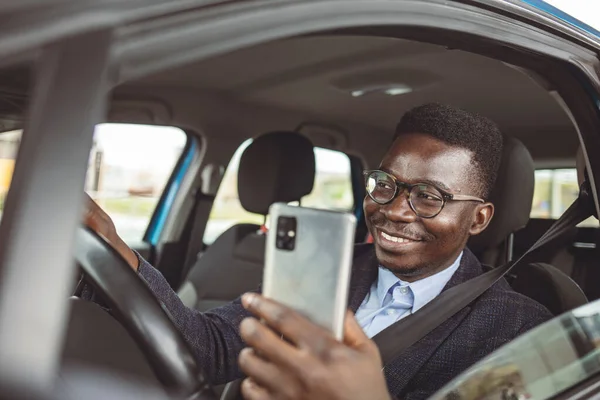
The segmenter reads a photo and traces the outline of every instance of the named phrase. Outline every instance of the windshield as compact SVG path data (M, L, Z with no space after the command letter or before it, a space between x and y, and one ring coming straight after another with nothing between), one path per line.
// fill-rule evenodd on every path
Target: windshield
M458 377L432 397L432 399L474 400L493 399L503 399L518 400L527 399L540 400L549 398L600 372L600 300L562 315L531 331L493 353Z

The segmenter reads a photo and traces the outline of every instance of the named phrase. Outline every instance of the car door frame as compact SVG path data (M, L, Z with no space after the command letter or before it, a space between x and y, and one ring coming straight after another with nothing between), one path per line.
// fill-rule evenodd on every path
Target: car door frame
M101 122L108 90L119 83L210 56L280 38L319 32L387 34L447 45L486 55L530 69L550 79L570 109L584 147L597 207L597 180L600 175L600 157L588 157L600 147L598 41L557 19L515 2L389 0L248 1L244 2L226 2L218 6L199 0L166 2L161 12L159 1L137 2L138 10L129 2L98 1L93 7L87 2L79 5L79 14L65 11L73 2L52 14L71 17L67 27L60 18L43 20L39 28L15 39L14 32L26 32L42 13L19 14L20 19L11 21L0 37L0 55L5 56L3 64L27 58L24 54L42 50L45 60L53 60L37 72L38 86L32 99L31 121L25 133L31 132L30 137L42 135L41 126L51 126L55 134L60 108L87 107L94 112L72 116L64 134L75 140L76 146L70 149L75 155L61 159L62 154L46 140L41 148L30 140L24 140L18 155L49 150L40 160L66 168L81 165L83 171L94 125ZM6 278L0 285L0 360L12 360L13 372L7 375L17 379L27 364L29 381L41 389L49 385L58 368L58 352L67 310L62 290L73 267L70 262L70 247L78 217L74 212L81 197L84 172L61 183L62 195L69 196L69 201L55 206L56 215L68 215L54 241L59 244L53 252L53 259L38 265L28 265L30 241L24 233L36 234L36 230L23 228L32 223L30 214L43 205L38 196L40 177L54 178L39 160L29 165L18 161L14 176L36 178L16 185L22 189L9 191L6 212L13 213L0 224L0 237L7 239L17 226L25 229L5 243L0 240L0 270ZM53 105L46 100L60 95L60 88L50 78L58 73L61 83L70 83L64 74L71 73L79 76L84 72L95 78L70 88L83 96L78 106L68 101ZM91 56L75 71L66 61L75 48ZM129 7L131 12L97 14L97 5L105 5L114 11L119 7ZM32 332L31 326L36 317L46 322L44 331ZM41 293L45 294L44 309L30 301ZM24 350L32 348L45 350L28 359ZM8 341L9 334L19 331L29 333ZM52 308L54 320L49 322L43 311ZM52 197L60 199L57 189L52 189ZM44 237L37 237L38 243L44 244ZM27 314L28 320L14 317Z

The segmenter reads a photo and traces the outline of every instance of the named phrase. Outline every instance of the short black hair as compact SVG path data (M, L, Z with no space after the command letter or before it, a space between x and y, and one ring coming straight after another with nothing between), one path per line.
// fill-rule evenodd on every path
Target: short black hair
M479 184L475 189L479 192L478 195L486 199L488 198L496 180L502 157L503 136L498 126L489 119L473 113L446 105L435 103L429 103L412 109L403 116L396 129L394 140L403 134L414 133L429 135L447 144L466 149L472 152L472 160L476 167Z

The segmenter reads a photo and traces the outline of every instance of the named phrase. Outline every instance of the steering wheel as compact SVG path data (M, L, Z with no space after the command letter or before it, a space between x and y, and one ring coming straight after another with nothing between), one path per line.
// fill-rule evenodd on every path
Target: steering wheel
M156 376L170 393L190 399L216 400L215 393L197 364L187 344L157 299L122 257L102 238L98 234L86 227L79 227L76 233L75 250L75 258L83 271L86 280L97 292L110 308L112 313L125 328L140 347Z

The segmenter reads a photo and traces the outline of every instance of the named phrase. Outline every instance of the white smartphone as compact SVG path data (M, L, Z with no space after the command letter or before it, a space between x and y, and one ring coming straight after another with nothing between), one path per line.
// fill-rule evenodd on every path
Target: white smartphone
M317 324L331 331L338 340L343 339L343 327L348 298L356 224L356 218L353 214L290 206L282 203L274 203L269 210L271 228L267 236L263 282L263 295L298 311Z

